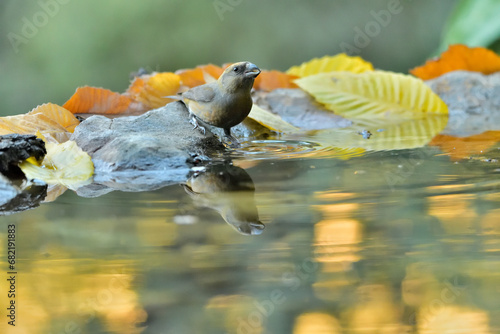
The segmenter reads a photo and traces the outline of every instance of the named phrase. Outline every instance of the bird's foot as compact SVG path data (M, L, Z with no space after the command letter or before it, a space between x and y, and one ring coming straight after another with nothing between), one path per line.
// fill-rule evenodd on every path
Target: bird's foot
M193 130L198 128L202 133L204 135L206 134L206 130L205 127L201 126L194 115L190 119L190 123L194 126L193 129Z
M225 144L231 148L239 148L240 146L240 144L238 140L230 134L225 133Z

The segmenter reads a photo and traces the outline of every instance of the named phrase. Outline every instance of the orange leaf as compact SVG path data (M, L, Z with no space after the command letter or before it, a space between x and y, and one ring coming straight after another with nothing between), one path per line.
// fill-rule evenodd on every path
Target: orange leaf
M481 154L493 146L500 142L500 131L488 131L481 134L465 137L455 137L448 135L436 135L428 145L438 146L441 150L449 155L452 160L459 160L468 158L472 155Z
M75 114L81 113L102 114L121 114L126 112L133 101L130 97L122 95L107 89L86 86L77 88L76 93L62 106Z
M269 71L263 70L255 80L254 86L253 86L256 90L271 91L278 88L295 88L299 87L292 81L298 78L298 76L291 75L281 72L275 70Z
M161 73L154 73L150 75L144 75L140 77L136 77L124 95L127 95L136 101L142 103L148 110L160 107L173 100L164 97L166 96L175 95L179 91L180 85L180 76L176 74L168 72L163 72Z
M51 103L47 103L37 107L32 110L29 114L42 114L51 119L55 121L62 126L69 132L73 133L76 126L80 123L72 113L68 110L58 105Z
M206 65L202 65L192 69L185 69L174 72L179 75L182 85L190 88L201 85L206 83L206 75L207 75L217 80L223 72L224 69L218 66L211 64Z
M411 74L424 80L433 79L451 71L462 70L480 72L484 74L489 74L500 71L500 56L490 50L480 47L470 48L464 45L458 44L449 46L449 49L441 54L440 58L433 60L428 60L425 65L410 70Z

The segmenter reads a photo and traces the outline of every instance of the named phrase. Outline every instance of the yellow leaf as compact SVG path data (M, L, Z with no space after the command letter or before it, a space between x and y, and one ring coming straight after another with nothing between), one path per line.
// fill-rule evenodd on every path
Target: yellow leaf
M66 109L52 103L48 103L34 108L30 113L12 116L0 117L0 135L13 133L24 134L34 134L38 131L44 135L49 141L56 142L63 142L69 139L76 126L80 123L72 113Z
M352 120L368 120L373 124L377 123L381 124L396 123L404 120L421 118L428 114L435 114L448 115L448 109L445 103L421 80L411 76L382 71L375 71L358 74L343 72L335 72L320 74L296 80L297 84L311 95L319 102L325 104L327 108L336 113Z
M254 104L248 117L254 120L260 124L274 131L284 133L289 133L298 131L299 129L280 118L279 116L261 108Z
M296 80L299 86L310 94L319 102L325 104L327 108L342 116L354 121L355 125L349 129L329 130L318 132L316 139L321 143L343 148L363 148L369 150L381 150L400 149L420 147L426 144L437 134L445 128L447 121L448 109L445 103L427 86L419 79L406 75L380 71L374 71L358 74L339 72L324 73ZM371 131L372 136L365 140L359 132L363 130ZM378 129L384 130L379 133Z
M128 89L125 95L128 95L145 106L150 109L162 107L167 103L173 100L164 97L166 96L175 95L179 90L181 77L176 74L168 72L162 72L160 73L154 73L150 75L145 75L140 77L136 77Z
M29 158L25 160L25 161L37 166L41 166L41 162L38 161L34 158L36 157L29 157Z
M32 164L28 161L21 163L20 167L29 179L40 179L50 185L55 184L60 184L74 190L86 184L90 183L94 171L94 167L90 157L87 153L81 150L74 141L69 140L61 144L46 143L47 153L42 163L42 166L37 166Z
M352 57L343 53L335 56L328 56L313 59L298 66L291 67L286 73L291 75L295 75L301 77L305 77L321 73L337 71L343 71L355 73L360 73L368 71L373 71L373 65L359 57Z

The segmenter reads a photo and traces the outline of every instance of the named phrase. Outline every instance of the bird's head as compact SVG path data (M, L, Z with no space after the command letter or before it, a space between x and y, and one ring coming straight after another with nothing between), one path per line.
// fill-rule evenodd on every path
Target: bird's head
M255 64L248 62L239 62L233 64L226 68L222 75L219 77L218 81L226 91L233 92L240 90L246 90L250 91L253 85L254 79L259 75L261 71Z

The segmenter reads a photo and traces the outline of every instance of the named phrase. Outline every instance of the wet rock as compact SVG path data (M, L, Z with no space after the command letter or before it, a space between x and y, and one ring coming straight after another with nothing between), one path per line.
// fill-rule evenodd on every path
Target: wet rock
M92 116L88 118L77 127L71 139L75 141L81 149L85 151L91 156L95 167L94 184L81 188L76 192L81 196L92 197L111 191L105 187L115 190L130 191L143 191L157 189L168 185L185 181L192 165L192 157L197 155L210 157L225 150L224 145L208 130L205 136L199 130L194 130L188 119L188 112L182 103L176 102L161 108L150 111L140 116L130 116L111 119L103 116Z
M233 136L237 138L240 142L245 140L245 138L259 139L266 138L272 133L272 131L253 120L247 117L243 122L231 128L231 132ZM215 134L220 138L224 138L225 134L223 129L209 126L210 131Z
M46 154L45 144L42 140L33 135L8 134L10 135L6 135L0 136L0 173L6 174L13 173L17 175L20 171L17 165L21 162L32 156L39 160L41 160Z
M267 93L259 92L256 96L256 103L263 108L279 115L282 119L295 126L307 130L316 130L334 128L343 128L352 125L351 121L333 113L314 100L308 93L300 89L277 89Z
M16 179L12 180L5 177L4 175L0 174L0 216L5 215L9 215L18 212L23 211L37 207L47 194L47 184L37 180L28 181L30 180Z
M436 94L438 94L448 106L450 118L447 127L442 133L460 137L469 136L482 133L489 130L500 130L500 73L496 73L491 75L485 75L476 72L458 71L454 71L445 74L435 79L426 82Z

